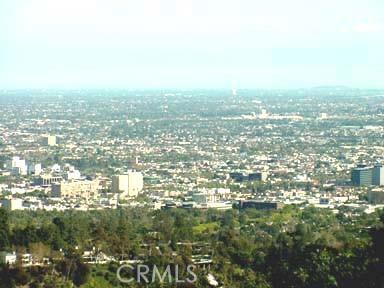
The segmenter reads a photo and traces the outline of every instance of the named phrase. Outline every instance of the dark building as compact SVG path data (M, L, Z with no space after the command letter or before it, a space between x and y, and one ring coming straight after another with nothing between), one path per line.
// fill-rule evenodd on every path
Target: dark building
M370 190L368 194L368 199L369 203L377 205L378 204L384 204L384 191L378 190L374 190L374 188L371 192Z
M161 208L163 209L167 209L178 208L176 204L177 203L172 202L168 202L164 204L166 205Z
M229 173L230 178L237 182L252 181L265 181L267 178L267 173L265 172L254 172L247 175L244 174L240 172L231 172L233 173Z
M49 175L42 175L38 177L33 179L33 183L34 185L45 186L49 186L54 183L59 183L63 181L63 178L60 176L54 176L47 174Z
M279 202L268 202L253 200L240 200L238 206L239 204L239 209L244 209L253 208L259 210L272 210L281 209L284 205L283 203Z
M237 182L242 182L248 180L248 177L243 174L244 173L237 172L233 172L229 174L230 178Z
M253 172L255 173L250 173L248 176L248 181L265 181L267 177L267 174L264 172Z
M353 185L356 186L368 186L372 185L373 170L372 167L362 167L362 165L357 166L359 167L353 169L351 175L351 180Z

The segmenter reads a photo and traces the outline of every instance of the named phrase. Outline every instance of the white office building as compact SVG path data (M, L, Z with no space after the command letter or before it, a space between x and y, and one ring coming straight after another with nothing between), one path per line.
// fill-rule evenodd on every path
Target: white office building
M129 171L125 174L117 175L112 176L112 192L114 193L118 193L120 194L120 198L135 197L143 190L143 176L141 172L133 171Z
M57 144L57 140L56 136L52 135L48 135L44 137L44 144L47 146L56 146Z
M14 175L27 175L28 169L25 159L20 159L20 157L16 156L12 158L11 162L10 160L10 165L11 173Z

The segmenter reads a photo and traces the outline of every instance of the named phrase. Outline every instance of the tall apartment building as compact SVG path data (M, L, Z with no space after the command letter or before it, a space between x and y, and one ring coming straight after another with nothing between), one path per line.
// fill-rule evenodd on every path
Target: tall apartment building
M128 173L120 175L114 175L112 178L112 192L115 193L120 193L120 197L122 198L131 197L135 197L139 194L138 193L142 191L143 187L143 176L141 172L133 171L129 171Z

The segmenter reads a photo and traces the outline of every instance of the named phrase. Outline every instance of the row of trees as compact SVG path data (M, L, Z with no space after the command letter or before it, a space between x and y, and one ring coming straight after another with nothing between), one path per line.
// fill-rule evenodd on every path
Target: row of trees
M15 285L28 285L36 287L58 287L68 285L91 287L126 287L116 279L117 264L90 266L83 263L81 256L84 250L102 251L118 260L140 260L150 265L165 267L169 264L185 267L191 263L191 256L196 254L209 255L213 261L210 271L224 287L380 287L384 282L382 274L384 270L384 213L374 213L369 215L353 216L346 207L342 213L335 214L328 210L288 206L279 211L236 210L222 211L210 210L204 211L175 209L156 211L149 211L143 208L81 212L77 211L57 212L8 212L0 208L0 251L32 252L35 257L49 257L53 264L43 268L24 268L19 265L15 267L2 266L0 287L11 287ZM191 287L207 287L206 270L197 269L198 281ZM154 283L148 287L164 287L164 284ZM201 246L196 249L196 242Z

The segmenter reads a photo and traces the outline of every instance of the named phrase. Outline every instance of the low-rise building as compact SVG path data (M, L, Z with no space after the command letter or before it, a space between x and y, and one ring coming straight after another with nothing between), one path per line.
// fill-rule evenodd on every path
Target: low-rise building
M1 206L2 207L9 210L22 210L23 208L23 200L19 198L13 198L9 199L4 199L0 200Z
M258 210L272 210L281 209L284 205L283 203L279 202L262 201L254 200L240 200L238 204L240 209L253 208L257 209Z
M98 198L99 184L98 180L88 181L90 180L84 180L82 181L72 181L70 182L64 181L60 183L53 183L51 189L51 196L61 198L82 198L86 199L93 198Z
M384 190L382 189L373 189L372 191L368 192L368 201L372 204L384 204Z
M5 251L1 251L0 254L0 263L2 264L6 264L13 265L15 264L17 260L17 256L15 252L11 253L9 253Z
M54 183L59 183L64 180L63 179L61 176L49 174L43 174L45 175L41 175L33 180L35 185L44 186L48 186Z

